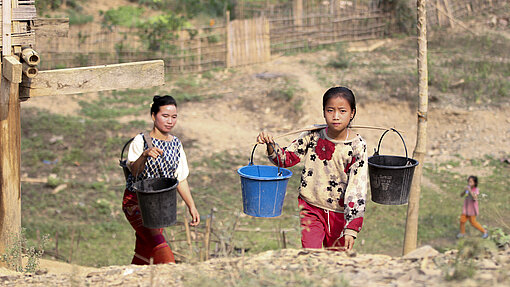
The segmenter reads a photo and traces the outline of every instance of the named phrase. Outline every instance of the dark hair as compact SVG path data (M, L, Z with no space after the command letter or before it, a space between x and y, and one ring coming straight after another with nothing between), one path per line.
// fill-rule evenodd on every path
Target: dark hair
M354 111L354 114L352 118L353 120L356 113L356 104L355 97L352 91L349 89L345 87L333 87L326 91L326 92L323 96L323 110L325 110L328 100L335 97L339 97L343 98L348 101L352 111Z
M478 183L478 178L475 176L472 175L468 177L468 182L469 180L469 179L473 179L474 183L474 186L477 187Z
M150 111L152 116L152 114L156 115L160 110L160 107L163 106L169 105L173 105L176 107L177 107L177 103L175 99L172 96L168 95L161 96L157 95L156 94L153 98L153 103Z

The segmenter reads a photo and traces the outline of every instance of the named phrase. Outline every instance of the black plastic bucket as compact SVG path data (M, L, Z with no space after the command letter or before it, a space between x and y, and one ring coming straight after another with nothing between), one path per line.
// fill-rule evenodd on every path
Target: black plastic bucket
M382 140L386 133L391 130L386 130L382 135L379 141L377 149L373 156L368 158L369 172L371 192L371 197L374 202L387 205L396 205L407 204L415 167L419 164L417 160L408 157L407 148L404 140L400 133L394 129L390 129L399 135L404 145L405 153L405 157L399 156L379 155L379 151Z
M151 178L133 183L133 187L137 194L142 217L143 225L148 228L163 228L175 224L177 216L176 199L176 192L178 181L176 178Z

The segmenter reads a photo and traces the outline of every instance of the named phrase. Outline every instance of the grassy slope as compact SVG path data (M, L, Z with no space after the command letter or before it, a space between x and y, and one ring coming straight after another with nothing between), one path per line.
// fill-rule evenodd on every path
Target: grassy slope
M34 110L22 109L22 169L29 177L47 177L52 172L58 178L50 180L49 184L22 183L22 224L27 230L27 236L33 244L39 234L50 234L51 241L45 249L55 256L57 241L59 260L71 260L77 264L95 266L126 264L130 262L135 237L120 208L123 186L121 171L117 164L118 152L127 138L146 126L138 121L122 126L115 118L146 108L154 89L145 91L105 93L92 103L82 103L82 113L72 117L57 116ZM300 247L299 222L296 199L300 167L291 169L295 174L290 181L282 215L277 219L258 219L241 215L240 184L235 169L247 163L247 157L233 152L222 152L191 162L193 176L189 178L199 210L204 217L211 208L216 208L212 249L216 249L216 242L224 242L228 247L219 253L230 253L230 245L253 253L281 247L281 241L277 231L285 229L288 247ZM442 250L456 246L454 237L458 230L458 218L462 203L457 193L464 186L466 175L454 168L462 163L464 167L486 169L487 162L492 168L488 175L479 180L482 193L480 222L490 227L502 227L509 233L510 207L504 204L510 200L506 187L510 185L509 166L489 157L469 161L458 157L458 161L425 166L424 172L430 183L423 187L420 208L419 244L430 244ZM430 83L439 96L459 95L460 102L477 102L477 92L484 92L485 86L496 87L488 90L493 101L508 101L508 88L509 64L493 62L488 59L476 60L473 54L465 54L449 44L453 41L481 49L487 48L482 44L489 42L493 48L483 54L499 58L510 44L507 39L493 35L485 37L461 36L450 41L441 41L446 35L438 33L431 41L432 58L437 54L452 54L451 59L439 58L431 64L431 75L454 75L447 79L447 85L433 78ZM385 206L368 202L365 227L356 244L359 252L399 255L402 244L405 220L406 206ZM384 61L365 63L355 59L349 68L362 69L363 64L372 68L362 77L349 80L355 82L366 81L366 89L372 89L368 83L376 81L384 85L376 87L382 95L390 95L404 101L406 92L414 89L414 74ZM167 86L177 86L176 94L181 102L202 100L193 89L215 81L209 76L200 78L200 86L189 77L170 80ZM165 229L177 252L187 255L188 249L183 239L182 225ZM320 79L345 76L346 71L318 65L311 67ZM377 51L391 59L412 52L412 48L403 46L390 51ZM468 74L457 67L461 59L478 67ZM231 232L234 226L243 229L275 230L275 232ZM451 83L468 76L472 77L468 84L451 87ZM68 187L57 193L53 192L55 187L66 182ZM198 257L200 244L193 246L194 258ZM45 164L42 160L56 160L55 164ZM468 231L473 235L479 235L468 226ZM183 208L179 208L179 218L182 218ZM55 134L63 137L51 139ZM374 100L386 99L375 96Z

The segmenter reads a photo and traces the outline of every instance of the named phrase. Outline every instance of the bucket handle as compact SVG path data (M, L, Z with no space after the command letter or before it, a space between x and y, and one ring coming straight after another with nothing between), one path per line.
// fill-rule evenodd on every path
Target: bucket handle
M281 165L280 157L276 149L276 147L277 145L279 149L280 148L278 144L275 142L271 144L278 160L278 164L277 165L278 169L277 176L281 176L282 174L282 172L280 170L280 163ZM256 147L260 144L256 143L258 144L255 144L252 150L250 160L249 165L253 165L253 158Z
M149 149L153 147L152 139L150 135L150 131L147 131L143 132L143 138L146 143L147 143ZM120 159L119 161L121 165L124 160L124 154L125 150L128 146L134 139L136 137L133 137L127 141L123 147L121 152ZM137 179L139 175L135 176L137 177L134 177L134 182L137 182Z
M374 155L379 155L379 151L381 143L383 138L389 131L393 131L397 133L401 139L403 143L405 151L406 159L406 164L409 162L408 153L406 145L404 140L402 136L396 129L392 128L387 130L382 134L378 144L377 151L375 151Z

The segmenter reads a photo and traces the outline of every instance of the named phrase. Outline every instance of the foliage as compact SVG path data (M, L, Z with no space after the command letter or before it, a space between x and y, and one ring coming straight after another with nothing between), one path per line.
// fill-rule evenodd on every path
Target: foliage
M44 247L48 241L49 235L44 235L41 242L40 246L36 247L27 245L26 230L25 228L22 228L19 234L12 233L8 235L8 244L5 248L5 253L0 256L0 261L5 262L8 267L16 271L20 272L35 273L39 268L39 260L42 256L44 252ZM27 258L27 262L25 266L22 265L22 258Z
M190 18L192 18L200 14L204 14L213 17L219 17L223 16L225 11L234 11L235 9L236 1L232 0L175 0L175 8L177 12L183 13Z
M148 49L152 51L173 51L177 48L169 43L172 41L178 38L178 36L175 32L181 28L189 26L189 22L184 17L168 12L167 14L155 16L138 24L138 28L140 28L140 36L146 44Z
M105 12L101 11L100 14L103 15L102 26L112 28L110 27L117 26L129 27L131 28L137 26L141 20L140 18L144 12L144 9L140 7L126 6L122 6L115 9L111 9Z
M95 18L91 15L87 15L82 13L71 9L67 11L69 18L69 25L81 25L92 22L94 19Z
M490 239L495 243L497 247L502 248L509 247L510 245L510 234L506 234L502 228L495 228L491 230L490 229L489 235L490 233Z

